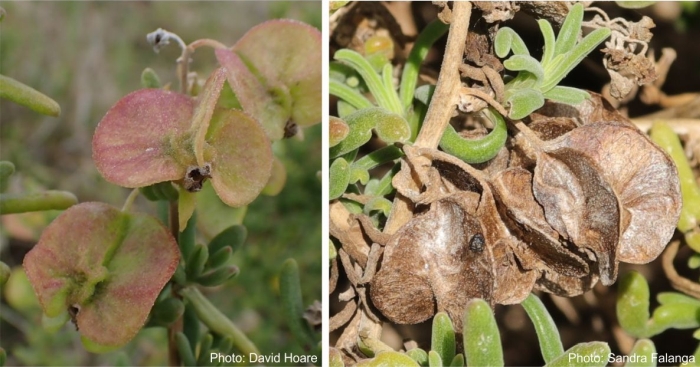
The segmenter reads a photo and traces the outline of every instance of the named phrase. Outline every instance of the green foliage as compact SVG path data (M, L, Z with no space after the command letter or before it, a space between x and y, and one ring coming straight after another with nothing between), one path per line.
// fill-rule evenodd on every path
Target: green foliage
M505 120L499 113L492 109L487 109L485 113L494 124L494 129L486 136L480 139L464 139L458 134L451 125L448 125L440 141L440 147L446 152L468 163L482 163L490 160L496 156L505 143L508 135Z
M440 360L445 362L449 361L450 362L455 358L455 332L452 323L447 314L443 312L439 312L433 319L431 346L432 350L431 353L435 353ZM432 367L435 364L431 363Z
M639 338L648 338L656 335L670 328L683 329L695 329L700 328L700 300L676 292L660 293L657 297L660 304L649 316L649 289L645 278L638 273L632 272L623 278L618 291L617 313L620 324L627 333Z
M503 366L504 364L500 335L491 307L483 299L475 299L470 301L467 305L464 318L464 328L463 333L466 364L469 366Z
M573 355L578 358L574 365L582 367L596 367L598 366L603 367L607 365L610 349L606 342L591 342L589 343L580 343L575 345L559 356L546 364L546 367L557 367L572 366L571 356Z
M631 272L622 277L619 283L619 288L618 297L616 305L617 316L621 326L629 333L638 338L650 336L647 331L647 321L649 318L649 298L650 294L648 284L641 274L635 272Z
M295 338L306 350L313 350L315 346L319 341L317 336L313 332L306 321L303 317L304 307L301 290L299 271L297 263L294 259L289 259L283 263L280 276L280 294L284 312L289 324L289 327Z
M663 122L655 122L652 126L650 133L651 139L669 154L673 160L677 168L680 181L683 205L681 211L680 218L677 226L680 231L684 233L686 242L695 252L700 252L700 235L698 235L698 224L700 221L700 188L697 183L694 175L684 151L679 138L674 132L669 125Z
M504 66L509 70L518 72L517 76L506 84L505 101L510 107L509 118L517 120L523 118L542 106L545 98L564 103L577 104L589 97L588 93L579 89L558 86L559 82L594 49L610 35L610 28L599 28L589 34L577 43L578 36L583 18L583 8L582 4L575 4L571 9L564 22L556 39L551 25L547 20L539 19L538 23L544 38L545 47L542 60L538 61L530 56L529 51L524 43L517 33L510 28L506 27L501 28L496 36L494 45L496 53L501 58L505 57L512 51L513 55L504 62Z
M538 338L542 355L545 363L548 363L564 353L564 351L557 328L551 316L540 299L532 293L521 304L527 313L535 328Z
M38 113L50 116L59 117L61 110L57 102L40 92L12 78L0 74L0 98L4 98L29 108Z

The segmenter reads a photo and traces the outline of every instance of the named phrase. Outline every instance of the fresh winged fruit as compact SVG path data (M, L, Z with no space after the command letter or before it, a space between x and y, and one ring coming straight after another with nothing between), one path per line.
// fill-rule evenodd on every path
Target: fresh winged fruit
M23 266L46 315L52 318L69 310L72 315L86 345L93 351L104 351L118 348L133 338L143 325L160 291L174 273L179 261L179 250L176 242L167 229L155 218L145 214L123 212L104 203L89 202L73 206L64 212L46 228L36 246L26 255Z

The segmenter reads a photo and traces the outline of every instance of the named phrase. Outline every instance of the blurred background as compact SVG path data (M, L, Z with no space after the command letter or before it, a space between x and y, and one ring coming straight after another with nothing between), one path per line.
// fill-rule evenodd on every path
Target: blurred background
M72 191L81 202L98 201L121 207L130 190L107 183L98 173L91 158L91 140L95 127L107 110L121 97L140 88L140 74L146 66L154 69L164 84L171 83L177 89L176 62L181 50L173 43L156 54L146 41L146 34L160 27L177 34L187 43L202 38L212 38L231 46L251 27L271 18L293 18L321 28L321 2L294 2L78 2L71 2L2 2L7 13L0 26L0 73L29 85L57 101L63 110L59 118L46 117L7 101L0 99L0 159L12 161L16 167L9 192L30 192L50 189ZM272 148L287 168L287 184L277 197L260 197L245 210L209 211L199 209L200 223L208 217L215 228L213 215L245 216L243 223L248 228L248 240L233 258L242 272L222 288L204 289L205 293L220 310L237 323L264 354L283 352L304 353L293 338L279 308L278 276L281 263L292 256L299 264L305 306L321 298L321 180L316 176L321 166L321 124L304 131L305 140L291 139L276 143ZM42 330L40 309L29 284L14 273L3 292L0 307L0 344L8 353L8 365L167 365L166 332L164 328L146 328L124 348L116 352L98 355L85 352L74 326L69 323L53 335ZM32 247L43 229L59 213L43 212L24 215L3 216L0 232L0 258L14 269L18 269L24 256ZM204 48L195 52L190 69L204 79L217 65L212 50ZM136 210L155 214L155 205L140 197L136 202ZM200 242L206 242L216 229L200 227Z

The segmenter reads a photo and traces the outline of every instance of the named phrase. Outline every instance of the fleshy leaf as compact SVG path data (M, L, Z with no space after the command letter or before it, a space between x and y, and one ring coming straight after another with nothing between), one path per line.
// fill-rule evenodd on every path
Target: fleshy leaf
M97 126L93 139L93 159L100 173L107 181L122 186L131 188L147 186L159 182L182 179L185 174L187 166L196 162L189 144L193 143L187 137L194 109L194 100L185 95L158 89L142 89L129 94L117 102L107 113Z
M57 102L49 97L34 89L12 78L0 74L0 98L4 98L29 108L37 112L45 115L57 117L60 115L61 109Z
M91 350L105 350L119 347L133 338L143 325L159 293L176 269L179 259L179 250L174 239L158 220L148 215L125 213L106 204L90 202L74 206L64 212L46 228L38 243L24 258L24 267L46 315L50 317L55 317L70 308L76 313L75 319L84 340L88 341Z
M223 202L231 206L238 207L248 204L258 196L267 183L271 175L273 155L270 142L261 125L254 119L242 111L236 110L218 110L212 118L206 138L208 144L205 148L204 155L205 162L211 164L211 182L217 194Z

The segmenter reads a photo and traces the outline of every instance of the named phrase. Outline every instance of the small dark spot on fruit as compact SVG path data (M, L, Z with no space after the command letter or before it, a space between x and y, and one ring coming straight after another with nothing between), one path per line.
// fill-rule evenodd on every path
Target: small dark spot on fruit
M481 233L478 233L473 236L472 237L469 242L469 247L472 252L479 253L483 252L484 247L485 243L485 239Z
M298 133L299 129L298 125L294 122L292 120L288 120L285 126L284 131L284 138L289 138L294 136Z
M70 316L71 322L73 322L77 332L79 329L77 322L77 316L81 308L77 305L72 305L68 307L68 312Z

